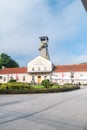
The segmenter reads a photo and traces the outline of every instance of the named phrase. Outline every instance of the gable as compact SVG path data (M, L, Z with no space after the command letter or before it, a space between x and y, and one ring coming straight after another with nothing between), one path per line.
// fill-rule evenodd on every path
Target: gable
M49 72L52 71L52 63L48 60L40 56L36 57L35 59L28 63L28 72L47 72L45 71Z

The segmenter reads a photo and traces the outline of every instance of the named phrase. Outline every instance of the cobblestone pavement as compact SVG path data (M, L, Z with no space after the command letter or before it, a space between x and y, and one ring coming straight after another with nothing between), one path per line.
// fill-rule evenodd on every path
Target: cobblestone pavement
M42 94L18 95L0 95L0 130L87 130L87 89L82 89L74 91L61 93Z

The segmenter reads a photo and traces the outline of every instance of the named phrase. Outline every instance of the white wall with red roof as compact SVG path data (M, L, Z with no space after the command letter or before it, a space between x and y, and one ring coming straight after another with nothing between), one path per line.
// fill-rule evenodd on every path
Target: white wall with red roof
M0 83L4 83L8 82L11 78L15 79L18 82L26 82L31 83L33 78L36 84L37 83L39 82L39 79L41 83L43 79L49 79L53 82L55 82L59 84L70 83L71 83L73 79L73 83L76 83L81 82L83 84L87 84L87 64L70 65L60 65L56 66L54 70L52 71L53 67L52 69L52 63L48 60L45 59L40 56L39 56L37 57L33 60L30 62L29 62L27 67L17 68L4 68L0 70ZM71 73L73 73L73 78L71 78ZM40 79L41 78L41 81Z

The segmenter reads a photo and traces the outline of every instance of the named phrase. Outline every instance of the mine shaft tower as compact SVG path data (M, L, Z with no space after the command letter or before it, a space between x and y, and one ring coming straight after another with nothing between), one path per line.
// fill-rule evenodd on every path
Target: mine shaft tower
M50 60L48 49L48 44L49 40L47 36L41 36L43 37L39 37L40 41L41 41L40 44L39 50L40 52L40 56L41 56L47 59L48 60Z

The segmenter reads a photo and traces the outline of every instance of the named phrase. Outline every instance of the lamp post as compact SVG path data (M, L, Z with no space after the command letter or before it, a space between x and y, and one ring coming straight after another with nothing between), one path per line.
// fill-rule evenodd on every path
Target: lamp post
M73 84L74 80L73 81L74 76L74 72L72 70L71 73L71 77L70 75L71 79L71 83Z
M86 11L87 11L87 0L81 0Z

